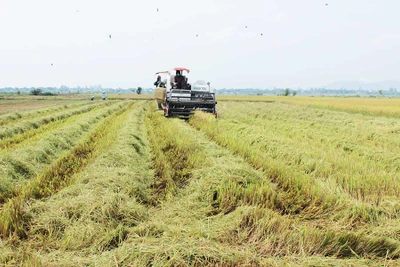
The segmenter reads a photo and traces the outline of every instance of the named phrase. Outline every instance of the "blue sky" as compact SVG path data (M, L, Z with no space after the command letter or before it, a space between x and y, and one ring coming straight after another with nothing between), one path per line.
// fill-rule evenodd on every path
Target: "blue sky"
M325 0L282 0L278 1L262 0L237 1L219 0L186 1L176 0L165 1L157 0L139 1L117 0L112 1L72 0L65 1L37 0L0 0L0 86L75 86L101 85L105 87L151 87L157 71L183 66L192 70L188 78L193 81L199 79L210 81L215 88L233 88L310 87L324 85L339 80L357 80L367 82L386 80L399 80L400 58L400 17L397 13L400 8L400 1L390 0L375 1L371 0Z

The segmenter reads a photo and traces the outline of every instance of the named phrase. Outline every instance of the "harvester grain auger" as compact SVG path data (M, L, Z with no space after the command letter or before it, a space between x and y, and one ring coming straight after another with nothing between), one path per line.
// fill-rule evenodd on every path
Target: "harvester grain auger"
M162 81L156 85L160 85L156 88L155 95L156 101L161 104L164 111L164 117L181 116L188 116L199 110L205 112L214 114L217 118L217 112L215 94L210 88L210 84L203 81L196 81L193 85L189 84L187 78L184 73L189 73L191 70L184 68L174 68L175 75L171 75L171 72L167 71L155 73L158 75L167 77Z

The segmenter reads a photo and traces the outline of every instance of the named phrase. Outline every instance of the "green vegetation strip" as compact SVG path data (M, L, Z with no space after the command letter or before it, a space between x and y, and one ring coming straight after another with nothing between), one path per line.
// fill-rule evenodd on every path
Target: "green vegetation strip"
M23 130L19 129L20 133L15 134L6 138L0 139L0 149L9 149L22 142L26 142L30 138L38 134L46 131L49 129L54 128L54 125L57 123L61 124L69 118L77 115L86 113L90 111L98 109L103 107L103 105L93 105L81 108L62 114L56 115L49 117L41 119L41 123L29 122L29 125L34 127L23 127Z
M302 96L291 97L275 96L240 96L218 95L217 99L221 104L227 102L241 102L245 103L264 102L268 103L269 102L282 103L289 104L293 106L303 106L316 108L325 110L338 111L343 111L355 114L357 113L369 116L390 117L400 118L400 98L374 98L352 97L324 97Z
M59 120L62 120L74 115L89 111L99 105L92 105L81 107L73 108L68 110L64 110L57 112L52 113L49 115L32 119L27 119L17 123L18 124L13 124L7 127L3 127L0 131L0 147L4 147L7 143L5 139L13 137L14 135L26 133L28 131L32 129L36 129L44 125L52 123Z
M355 114L360 114L368 116L389 117L400 118L400 98L371 98L337 97L299 97L294 98L280 97L272 97L276 102L285 103L293 105L305 106L334 111L343 111Z
M342 121L350 120L350 117L359 115L331 112L322 113L318 110L292 107L280 104L262 104L228 103L220 108L221 118L217 121L205 114L196 114L190 122L194 127L203 131L212 139L242 156L255 167L264 169L268 174L270 180L276 183L284 199L288 200L284 211L295 215L301 212L303 216L315 217L316 207L320 207L320 212L325 213L344 211L336 219L349 219L355 223L374 222L379 218L397 218L400 206L394 201L399 188L395 183L398 178L398 173L395 162L397 157L386 157L384 161L370 160L375 155L367 151L358 150L353 153L344 150L341 146L347 146L346 139L355 141L361 134L370 135L362 131L351 130L357 123L346 126L331 122L330 116L336 121L341 114ZM328 128L334 125L338 130L333 129L329 132L324 132L325 124ZM386 146L387 141L382 138L380 144ZM389 133L390 142L400 142L394 140ZM306 212L308 207L312 208L311 213ZM342 127L348 127L348 131L343 131ZM360 120L361 124L371 124ZM359 148L367 147L360 143ZM381 159L385 156L379 153ZM291 115L290 110L296 115ZM335 138L331 143L330 138Z
M84 166L88 163L92 153L96 148L98 142L106 135L111 123L120 115L128 109L131 105L123 107L107 118L81 142L74 147L69 153L61 157L40 175L25 186L18 192L17 196L13 198L4 205L0 214L0 234L3 238L15 235L19 237L26 237L27 223L27 219L24 215L23 210L24 203L31 198L40 199L51 195L70 183L70 178Z
M16 112L3 115L0 116L0 126L1 126L14 122L14 123L20 120L27 119L31 119L48 114L51 114L57 111L67 110L73 108L78 107L83 105L87 106L95 104L95 102L88 103L87 101L83 102L84 101L78 101L77 103L73 103L77 101L75 101L70 104L59 105L52 107L43 108L22 112ZM29 103L26 104L29 105Z
M274 182L278 188L279 193L283 202L282 212L288 214L297 214L309 207L313 207L313 213L318 212L323 212L333 207L337 208L341 208L341 192L328 194L320 189L319 185L313 180L307 179L306 174L294 174L289 172L286 165L280 161L266 155L260 146L254 145L244 136L239 133L237 128L244 128L240 123L235 125L227 121L220 120L216 121L208 114L198 113L191 119L190 124L198 129L203 131L213 140L222 146L230 149L236 153L242 156L257 169L262 169L266 174L270 181ZM319 206L319 211L314 209Z
M179 119L167 119L151 105L151 109L146 117L146 123L153 159L155 178L153 189L152 203L154 207L149 208L150 217L133 228L126 241L115 250L115 257L118 265L125 266L133 265L172 266L238 265L243 265L255 263L255 257L246 249L221 243L216 240L217 231L222 229L220 224L216 229L213 224L214 220L207 219L212 214L219 214L222 207L218 207L218 201L213 199L221 181L232 178L246 180L248 175L256 176L259 174L240 159L236 159L213 144Z
M0 150L0 154L7 154L12 150L16 150L26 145L30 145L39 140L60 129L65 126L75 126L76 124L80 124L81 119L86 120L90 118L94 124L101 116L108 114L122 105L122 102L110 102L105 105L99 105L88 111L83 113L77 114L73 116L47 124L41 127L36 129L32 129L22 134L16 135L11 138L3 140L7 145L5 149ZM82 127L82 130L86 130L87 127Z
M34 201L26 208L26 212L32 217L26 239L21 241L16 247L14 242L8 242L0 256L0 264L19 265L23 262L27 264L69 266L72 261L74 265L109 266L115 265L116 259L109 254L123 243L131 234L131 228L148 219L150 215L146 206L151 197L150 187L153 182L153 173L151 169L151 159L145 126L143 121L147 103L142 102L115 118L109 126L107 134L98 141L96 150L92 153L92 159L85 169L74 175L74 183L48 198ZM18 249L23 247L24 253Z
M287 202L280 193L281 189L268 175L267 171L254 168L249 161L212 141L205 133L196 130L182 120L164 118L152 102L147 115L143 118L146 103L142 102L134 109L118 116L110 123L106 133L99 139L84 169L79 169L69 178L70 182L48 198L30 199L16 218L22 218L25 225L24 239L5 239L0 245L0 264L9 265L45 266L68 266L72 264L82 266L313 266L397 266L400 249L399 241L383 235L375 236L362 228L352 229L337 224L326 217L317 222L293 214L285 215L282 210ZM309 206L308 212L318 214L319 207ZM394 224L392 230L399 229Z
M294 255L320 255L340 258L363 257L397 258L399 254L399 242L386 237L375 237L361 231L344 230L334 225L325 230L325 225L318 226L296 217L282 215L279 209L282 201L277 194L274 184L265 179L265 173L254 169L240 157L236 157L226 150L211 142L202 134L189 127L181 120L163 118L162 113L150 112L146 121L155 164L156 180L155 193L168 196L158 201L156 206L150 210L152 215L148 221L142 222L133 230L135 234L117 249L117 259L124 257L120 265L127 265L138 262L156 266L173 265L189 266L196 265L261 265L267 257L278 257ZM160 176L167 177L172 185L159 187ZM127 256L128 249L135 251L135 255ZM186 162L178 163L171 157L175 157Z
M15 194L18 187L22 186L33 177L37 176L57 158L65 152L72 148L86 133L92 129L104 118L110 115L114 112L120 109L123 105L122 103L116 103L109 106L72 117L68 119L60 125L52 124L52 127L30 139L11 150L3 151L0 155L0 203L4 202Z
M182 131L178 131L177 128L181 127L176 120L170 120L166 121L159 113L153 112L149 112L145 121L149 134L149 138L152 150L156 180L154 187L156 192L156 196L170 199L176 193L177 189L185 186L190 178L192 169L201 165L205 155L194 138L189 133Z
M351 198L378 206L383 202L392 202L400 193L399 179L400 151L400 142L398 136L400 125L398 119L369 117L357 114L353 114L278 104L253 104L251 109L244 103L224 103L221 108L223 124L230 125L256 150L261 150L268 157L279 161L293 171L306 173L310 180L317 180L323 183L331 184L331 188L337 187L349 194Z
M309 198L321 199L319 194L315 194L315 190L321 190L320 184L316 182L314 190L305 187L306 183L300 187L296 187L297 184L290 184L283 188L280 184L290 177L283 167L277 169L282 177L270 174L276 174L276 170L271 173L271 168L277 168L258 149L246 140L246 136L239 134L241 130L236 130L232 124L227 124L222 120L216 120L208 114L199 113L195 115L189 123L205 132L209 137L240 155L255 167L262 169L268 179L277 184L276 187L277 197L271 198L281 205L269 205L273 209L282 206L283 210L269 211L264 209L266 201L256 193L262 191L263 186L254 181L250 183L245 183L245 188L241 189L243 182L236 183L228 183L226 187L218 192L217 199L221 199L225 209L229 212L239 207L234 205L238 198L258 208L248 210L241 207L250 217L244 216L241 223L230 232L238 236L235 239L231 235L222 239L229 243L248 243L254 245L267 254L280 255L289 255L304 252L311 255L320 254L327 256L346 257L384 257L399 258L399 240L386 236L374 235L369 225L364 229L365 222L375 223L377 217L382 216L380 222L384 225L386 214L379 208L375 209L362 203L353 203L345 198L340 201L347 206L348 210L344 210L341 206L335 206L335 202L322 202L316 201L304 202ZM280 217L279 213L289 213L288 218ZM304 207L295 205L298 203L308 203ZM321 211L321 205L327 210ZM243 124L238 124L238 127L243 127ZM274 242L268 245L264 242Z

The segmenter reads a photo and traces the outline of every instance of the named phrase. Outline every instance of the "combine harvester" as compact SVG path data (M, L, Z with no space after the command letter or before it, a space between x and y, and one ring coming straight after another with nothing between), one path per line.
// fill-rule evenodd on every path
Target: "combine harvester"
M206 83L203 81L198 81L191 85L187 82L187 77L183 74L191 71L185 68L174 68L175 76L172 76L169 71L157 72L156 75L163 75L167 77L164 81L165 88L157 87L156 89L155 96L157 103L161 104L163 108L165 117L180 116L188 116L192 114L197 110L214 114L216 118L218 114L216 107L217 102L215 98L215 94L210 87L210 83Z

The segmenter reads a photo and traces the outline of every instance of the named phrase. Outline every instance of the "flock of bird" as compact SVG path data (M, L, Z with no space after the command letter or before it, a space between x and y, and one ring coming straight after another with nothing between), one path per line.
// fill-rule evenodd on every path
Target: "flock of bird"
M110 34L108 35L109 39L112 39L112 34ZM156 11L159 12L159 8L156 8ZM198 37L199 37L199 36L198 32L195 36ZM246 24L245 29L248 29L248 27ZM263 36L263 33L260 33L260 36ZM52 62L51 64L52 68L54 66ZM325 6L328 6L328 3L326 3ZM75 11L78 13L79 13L79 10ZM154 37L153 40L155 39Z

